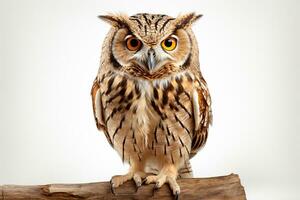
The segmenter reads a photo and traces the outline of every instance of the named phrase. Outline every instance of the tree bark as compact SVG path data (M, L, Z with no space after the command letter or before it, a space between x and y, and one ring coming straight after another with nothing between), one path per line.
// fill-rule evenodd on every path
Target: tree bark
M53 184L29 186L11 185L6 185L0 186L0 200L23 200L28 199L47 200L51 199L60 200L69 200L86 199L90 200L95 199L112 199L116 200L137 199L156 199L165 200L174 199L167 185L166 184L153 193L153 184L149 185L144 185L136 192L135 184L131 181L128 181L118 188L115 189L115 196L111 191L109 182L88 183L82 184ZM181 189L180 199L215 200L246 200L246 197L244 189L240 182L239 176L235 174L233 174L226 176L215 177L209 178L201 178L177 179Z

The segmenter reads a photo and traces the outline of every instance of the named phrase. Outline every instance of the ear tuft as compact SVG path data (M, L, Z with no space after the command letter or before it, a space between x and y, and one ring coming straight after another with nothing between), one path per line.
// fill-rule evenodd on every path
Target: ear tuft
M98 18L106 22L115 27L119 27L119 28L123 27L127 27L127 23L125 17L121 15L115 15L111 14L109 15L99 15Z
M194 22L201 18L203 15L201 14L197 14L199 15L195 15L195 17L193 21Z
M193 13L190 13L182 15L176 18L176 28L179 29L184 29L189 27L196 21L204 15L198 14L200 15L196 15L193 11Z

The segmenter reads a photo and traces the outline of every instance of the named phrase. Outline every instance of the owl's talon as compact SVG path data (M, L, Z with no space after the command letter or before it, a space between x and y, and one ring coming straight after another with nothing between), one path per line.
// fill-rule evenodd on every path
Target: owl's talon
M174 199L177 200L179 200L179 194L180 194L177 190L174 195Z
M140 182L136 183L136 185L137 189L141 187L142 183L141 185L141 182Z
M142 181L142 185L146 183L147 179L145 177Z
M146 177L145 176L145 173L143 172L136 172L135 174L134 172L133 179L134 180L136 187L136 193L140 187L141 187L143 182L142 178Z
M141 182L136 182L136 191L137 193L142 184Z
M136 186L136 192L135 190L136 194L141 186Z
M110 185L111 193L114 195L116 195L114 188L114 183L113 185L112 180L110 180Z
M155 194L155 193L159 188L159 186L158 188L156 183L153 188L152 195L153 198Z

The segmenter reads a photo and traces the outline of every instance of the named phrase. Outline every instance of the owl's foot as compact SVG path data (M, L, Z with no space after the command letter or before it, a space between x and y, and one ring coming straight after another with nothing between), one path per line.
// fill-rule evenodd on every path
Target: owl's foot
M111 186L111 190L112 194L116 195L115 194L115 188L119 187L121 185L125 182L131 179L132 177L131 178L129 172L128 174L122 175L117 175L112 177L110 181Z
M146 177L145 182L147 184L155 183L155 185L153 191L153 196L155 192L155 191L163 185L163 184L168 183L171 190L176 200L179 200L180 188L176 180L177 174L177 170L176 172L172 166L171 169L165 169L161 171L158 175L151 175Z
M142 183L142 178L146 177L146 174L143 172L137 171L139 172L130 172L124 175L117 175L112 177L110 182L111 184L111 191L114 195L115 194L115 190L114 189L118 187L127 181L133 179L135 183L137 188L136 191L138 191L138 188L141 187Z
M135 174L134 172L133 179L136 185L136 193L138 190L142 185L142 178L143 180L146 176L146 173L142 172L136 172Z

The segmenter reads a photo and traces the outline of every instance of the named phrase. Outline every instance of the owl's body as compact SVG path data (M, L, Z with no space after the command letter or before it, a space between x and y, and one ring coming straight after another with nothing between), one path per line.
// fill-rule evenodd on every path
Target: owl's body
M146 177L146 183L155 183L158 188L167 181L175 194L179 194L179 187L176 181L176 177L192 177L192 171L188 160L206 143L209 124L211 120L210 96L205 81L200 73L198 57L198 46L189 25L199 17L192 13L175 19L164 15L140 14L131 17L123 16L102 16L102 18L113 25L112 29L106 38L103 45L100 68L92 89L93 105L97 127L103 131L112 147L118 152L124 162L128 162L131 167L128 174L114 177L112 181L115 187L130 179L134 179L139 187L141 183L141 179ZM173 48L172 38L164 41L172 35L177 45ZM133 48L137 44L141 44L137 48ZM147 176L150 172L153 175Z

